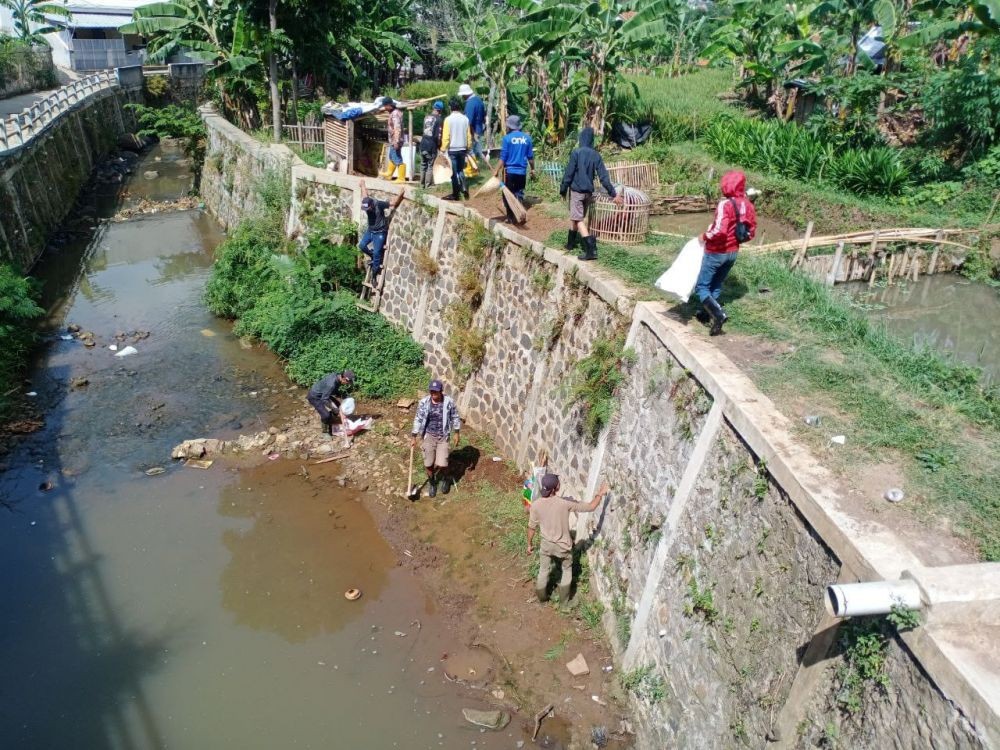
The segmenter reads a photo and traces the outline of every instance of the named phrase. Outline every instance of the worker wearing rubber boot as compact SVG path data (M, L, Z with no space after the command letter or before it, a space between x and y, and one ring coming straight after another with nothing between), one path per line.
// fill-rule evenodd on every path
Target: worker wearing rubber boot
M713 223L701 236L705 249L701 267L694 291L705 311L697 316L703 323L711 322L710 335L720 335L727 316L719 301L723 283L736 261L739 245L752 239L756 229L756 215L754 206L746 194L746 177L742 171L730 171L722 176L720 184L723 197L718 203Z
M548 583L553 565L559 565L561 572L558 591L560 602L567 603L570 597L572 581L573 551L573 541L570 529L570 513L584 513L594 511L608 494L608 485L604 483L590 504L577 503L573 498L559 496L560 483L558 475L547 473L541 479L540 497L531 503L527 537L527 550L529 555L533 554L533 543L536 532L540 530L541 540L539 547L540 563L535 589L539 602L545 602L549 598Z
M443 480L441 489L444 494L448 494L449 488L448 478L442 475L448 466L450 438L454 433L454 446L458 447L460 438L461 420L453 399L443 393L443 382L435 379L430 381L427 395L420 400L414 420L411 436L411 444L415 449L422 440L422 451L428 479L428 496L434 498L437 493L439 480Z
M339 373L330 373L319 380L308 390L307 401L315 408L321 419L322 431L323 435L332 435L334 421L345 393L352 387L355 381L355 373L351 370L345 370Z
M384 179L392 179L395 173L395 182L406 182L406 167L402 156L403 138L403 114L393 99L387 97L383 99L382 108L388 115L387 133L388 157L387 171L382 175Z
M577 256L581 260L589 261L597 258L596 238L590 235L587 216L594 197L594 181L596 176L607 193L619 207L624 201L623 196L617 193L601 156L594 148L594 128L587 127L582 130L579 137L579 146L572 151L561 182L560 195L564 198L569 197L569 214L570 224L566 248L569 252L575 249L578 242L582 244L584 250Z

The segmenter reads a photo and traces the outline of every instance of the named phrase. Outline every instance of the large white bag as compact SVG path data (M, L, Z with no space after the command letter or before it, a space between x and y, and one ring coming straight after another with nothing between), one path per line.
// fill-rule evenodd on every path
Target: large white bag
M660 278L655 282L655 286L660 289L676 296L682 301L686 302L694 290L701 267L704 251L704 246L700 238L696 237L687 242L674 262Z

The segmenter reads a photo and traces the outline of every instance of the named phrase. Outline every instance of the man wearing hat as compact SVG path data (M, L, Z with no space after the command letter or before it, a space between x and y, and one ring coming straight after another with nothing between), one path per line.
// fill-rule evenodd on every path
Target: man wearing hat
M359 250L370 258L371 280L373 286L381 268L384 250L387 240L389 222L405 196L405 189L401 189L399 194L392 204L369 197L365 183L362 179L359 183L362 195L361 209L367 216L368 226L359 243Z
M573 545L570 529L570 512L581 513L594 511L608 494L608 485L604 483L590 504L585 505L567 497L558 496L560 485L559 476L548 473L541 478L541 496L531 504L527 536L527 554L533 554L533 541L536 533L540 528L541 534L539 571L535 586L536 594L541 603L548 599L548 580L554 563L562 568L558 589L560 600L564 604L569 601L572 581Z
M432 498L436 496L439 476L448 465L450 437L454 432L454 442L456 449L460 439L461 420L453 399L443 393L443 382L434 378L428 386L429 394L420 400L414 420L410 443L414 447L422 440L422 451L429 484L428 495ZM441 490L446 494L449 489L446 477Z
M433 185L433 165L441 145L443 122L444 103L440 101L435 101L432 107L431 113L424 117L422 137L419 146L422 164L421 187L428 188Z
M510 115L506 121L507 132L503 138L499 163L494 172L495 176L504 171L502 179L504 184L515 196L519 201L523 202L529 165L533 178L535 171L533 143L530 135L522 131L520 116ZM505 197L503 199L507 212L508 223L518 223Z
M341 401L348 389L352 387L355 381L355 373L348 369L338 373L330 373L315 383L308 391L307 400L316 410L321 418L322 429L323 435L332 435L334 416L338 413Z
M388 158L387 171L382 176L386 179L391 179L396 174L395 182L406 182L406 168L402 157L403 135L403 113L396 105L395 101L389 97L384 97L382 103L382 110L389 115L387 129Z
M483 160L485 164L489 165L489 157L483 152L482 143L484 137L486 122L486 109L482 99L474 91L469 84L461 84L457 93L465 102L465 114L469 121L473 137L472 150L474 156Z

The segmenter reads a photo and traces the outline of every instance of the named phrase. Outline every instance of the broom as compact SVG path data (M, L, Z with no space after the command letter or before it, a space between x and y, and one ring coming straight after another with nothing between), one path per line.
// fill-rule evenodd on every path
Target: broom
M514 216L517 224L524 224L527 219L527 211L514 194L506 186L502 186L501 193L510 211Z
M495 192L502 187L502 183L498 177L494 175L477 190L473 196L475 198L485 194L489 194Z

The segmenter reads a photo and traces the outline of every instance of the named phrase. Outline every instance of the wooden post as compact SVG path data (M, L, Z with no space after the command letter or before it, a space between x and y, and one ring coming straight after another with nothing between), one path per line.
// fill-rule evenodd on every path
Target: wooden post
M810 220L807 225L801 248L792 259L791 268L794 269L803 262L806 254L813 230L814 222Z
M842 239L838 244L833 261L831 270L826 279L826 285L832 287L835 285L839 268L841 263L842 256L845 244Z
M904 250L903 256L900 264L897 270L897 274L900 279L905 279L909 266L911 258L909 245Z
M939 244L934 246L934 248L929 265L926 271L928 275L937 273L937 265L940 246ZM938 230L935 237L939 241L943 239L943 230Z
M894 268L895 264L896 254L892 253L889 257L889 266L887 278L887 287L891 285L893 277Z
M924 251L922 250L915 251L912 264L912 281L917 282L919 277L920 269L920 258L924 256Z
M853 249L850 255L850 259L848 267L845 276L845 281L851 281L857 259L857 250Z

